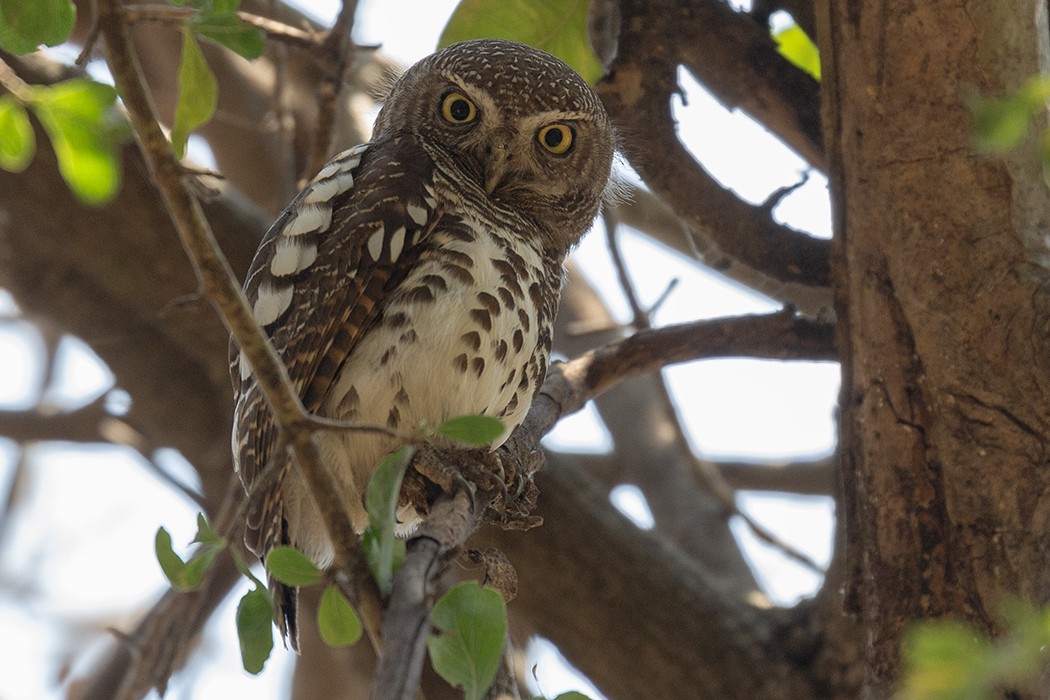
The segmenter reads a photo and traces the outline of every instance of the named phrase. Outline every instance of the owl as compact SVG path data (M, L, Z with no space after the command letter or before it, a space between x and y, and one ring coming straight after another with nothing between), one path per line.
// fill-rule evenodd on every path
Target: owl
M550 54L507 40L479 40L457 43L414 64L395 83L376 120L371 141L338 153L301 191L264 236L244 285L255 317L282 358L307 411L320 416L410 431L468 413L497 417L507 429L491 446L495 450L523 419L545 377L565 257L593 222L609 178L614 149L613 128L596 94L572 69ZM234 462L249 497L246 537L248 547L263 558L276 545L291 544L323 567L332 559L332 545L303 479L284 453L278 453L278 430L242 355L231 344L231 372L236 398L233 439ZM388 435L324 430L315 436L358 533L368 522L361 495L375 465L399 443ZM296 646L296 592L271 580L279 629ZM262 483L260 476L267 467L276 471Z

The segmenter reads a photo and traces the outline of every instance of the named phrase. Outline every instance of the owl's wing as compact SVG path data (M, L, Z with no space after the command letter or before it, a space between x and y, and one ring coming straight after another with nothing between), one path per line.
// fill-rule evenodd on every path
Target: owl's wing
M328 163L280 216L263 239L248 274L245 290L257 321L263 327L283 361L307 411L317 412L346 358L379 315L386 292L402 281L419 257L420 244L440 217L433 188L434 164L424 151L407 136L348 149ZM287 539L279 492L281 482L288 464L282 455L274 455L278 436L271 412L238 349L231 343L231 373L235 394L233 447L236 467L250 496L245 543L260 556ZM271 459L278 472L263 485L258 482Z

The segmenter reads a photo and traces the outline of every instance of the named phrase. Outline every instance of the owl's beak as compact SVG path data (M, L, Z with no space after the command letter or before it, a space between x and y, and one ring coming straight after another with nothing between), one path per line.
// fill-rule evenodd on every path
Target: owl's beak
M487 194L491 195L499 185L506 170L506 164L505 160L491 161L485 171L485 183L484 187Z
M486 157L484 161L484 187L487 194L491 195L500 185L509 168L509 161L511 157L511 134L499 134L485 150Z

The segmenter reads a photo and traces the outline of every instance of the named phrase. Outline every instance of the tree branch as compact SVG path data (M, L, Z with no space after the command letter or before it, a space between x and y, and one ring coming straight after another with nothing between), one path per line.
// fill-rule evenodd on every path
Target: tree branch
M809 461L761 464L738 462L714 462L713 466L719 471L727 483L737 490L769 491L807 495L835 496L837 457L831 456Z
M678 60L727 107L739 107L764 125L817 169L826 170L821 128L819 84L809 75L792 64L779 54L767 24L757 23L748 15L734 10L722 0L665 0L663 9L646 2L647 34L655 37L658 31L651 26L661 22L656 17L670 18L687 7L688 21L675 20L676 32L658 32L665 37L674 36Z
M676 80L677 63L676 46L667 40L678 33L670 30L669 23L681 24L695 21L690 8L665 15L654 11L647 3L625 0L623 28L618 55L609 75L598 86L598 91L611 115L631 137L630 160L652 190L669 203L689 226L713 241L723 253L775 279L815 287L830 287L829 243L773 222L768 211L746 204L708 175L678 140L669 98L679 90Z
M181 165L174 159L170 146L157 121L120 14L120 3L116 0L100 0L98 21L101 35L106 42L109 65L119 92L126 107L145 159L193 265L201 286L201 295L210 301L234 336L251 369L317 505L334 546L336 567L356 582L372 580L362 573L368 570L344 505L339 500L332 475L323 461L313 437L313 428L287 373L287 369L253 318L243 291L216 242L198 202L183 182ZM358 590L362 596L374 598L378 595L372 587ZM374 641L378 630L370 629Z
M265 32L269 38L307 49L315 50L322 44L317 34L301 30L279 21L239 10L235 12L240 20ZM130 23L147 21L180 26L198 11L193 7L176 7L165 5L129 5L124 6L123 13L125 20Z
M637 333L621 341L595 349L571 361L553 365L526 421L534 421L535 427L545 433L559 419L581 409L585 403L622 381L679 362L725 356L743 356L774 359L836 360L833 324L801 318L788 311L773 314L742 316L670 326Z

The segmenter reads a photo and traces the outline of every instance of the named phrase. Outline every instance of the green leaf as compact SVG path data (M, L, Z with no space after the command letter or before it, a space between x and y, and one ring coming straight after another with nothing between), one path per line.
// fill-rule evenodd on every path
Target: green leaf
M322 594L318 609L318 627L321 638L328 645L334 647L342 647L351 646L359 640L362 634L362 625L359 617L349 602L336 586L328 585Z
M72 30L76 17L76 9L71 0L0 0L0 48L15 54L25 54L34 51L41 45L54 46L65 41Z
M190 133L210 119L214 113L217 103L217 80L205 60L194 34L188 27L183 27L182 53L178 75L178 96L171 136L173 148L177 157L182 158L185 154L187 140Z
M0 168L15 173L23 171L31 161L35 151L35 136L25 108L10 95L1 95L0 100Z
M366 491L366 508L371 520L365 531L362 543L372 573L381 591L389 593L393 574L399 564L399 549L396 544L395 529L397 509L403 475L414 454L414 446L404 445L384 458L373 473ZM403 542L400 548L400 559L403 559Z
M225 545L204 545L197 550L187 563L173 550L171 536L162 526L157 532L155 538L155 553L161 567L173 588L180 591L191 591L199 587L208 571L212 568L217 557Z
M469 415L454 418L435 428L434 432L472 446L485 446L502 435L506 429L501 421L493 417L480 415Z
M181 590L194 590L200 586L205 576L215 563L218 554L222 551L222 547L212 546L204 546L197 550L184 569Z
M1002 97L988 97L978 95L970 98L968 105L974 125L975 142L978 149L987 152L1004 152L1017 147L1027 135L1031 119L1042 110L1045 110L1047 101L1050 97L1050 76L1036 76L1015 91Z
M172 547L172 540L170 534L164 527L159 527L155 537L155 554L164 574L174 588L180 589L186 564L179 555L175 553Z
M481 700L494 679L500 663L507 629L505 604L499 593L492 589L479 587L476 582L465 582L454 587L438 600L431 614L431 622L441 633L429 637L427 644L432 664L439 675L452 685L463 689L467 700Z
M973 692L979 688L979 679L988 651L988 645L972 627L960 622L941 620L921 623L913 626L905 640L904 651L907 668L902 685L902 697L931 700L961 700L965 698L981 697Z
M439 49L463 40L482 38L502 38L517 41L548 52L556 56L578 72L589 84L595 84L604 75L604 68L591 47L588 26L590 0L461 0L442 33L439 42Z
M313 585L322 579L322 572L303 554L294 548L287 546L274 547L266 556L265 565L267 569L277 580L286 585L296 587Z
M818 48L802 28L794 24L772 35L778 44L778 52L790 62L819 81L821 77L819 53Z
M577 691L569 691L558 695L554 700L592 700L588 696L584 694Z
M978 149L987 152L1004 152L1014 148L1025 138L1032 113L1025 101L1015 95L1002 99L979 97L971 98L968 105L973 121L975 138Z
M116 93L112 87L84 78L75 78L50 86L33 86L28 104L40 120L52 143L58 162L60 172L74 193L80 200L90 204L101 204L111 199L119 189L121 173L117 156L118 138L114 122Z
M200 36L228 48L247 59L254 59L261 55L265 47L265 35L262 30L243 22L233 11L220 13L216 12L197 15L191 18L189 26Z
M238 605L236 613L236 622L243 667L248 672L254 674L261 672L273 649L272 614L272 606L270 598L265 589L257 586L243 596Z
M218 14L223 14L234 13L239 8L240 0L211 0L211 13Z
M197 517L197 531L192 542L204 545L225 546L225 540L216 534L212 529L205 516L202 512L198 512Z

